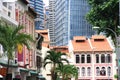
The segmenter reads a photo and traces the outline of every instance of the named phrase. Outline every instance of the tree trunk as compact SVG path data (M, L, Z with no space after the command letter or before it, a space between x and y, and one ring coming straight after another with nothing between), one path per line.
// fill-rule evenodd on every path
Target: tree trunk
M62 80L64 80L65 76L65 74L62 75Z
M5 80L8 80L8 76L9 68L9 63L10 59L8 58L7 68L6 71L6 75Z

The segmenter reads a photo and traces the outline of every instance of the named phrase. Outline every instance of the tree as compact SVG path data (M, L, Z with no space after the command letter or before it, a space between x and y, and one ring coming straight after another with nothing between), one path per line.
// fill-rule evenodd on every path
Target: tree
M6 76L6 80L8 80L7 77L8 72L10 63L10 60L13 60L15 54L14 53L17 49L18 44L27 46L28 49L30 49L30 44L28 43L34 41L32 37L28 34L23 33L19 32L25 27L19 26L17 27L8 25L3 23L1 23L0 26L0 43L3 47L4 51L4 53L6 53L8 60L7 67Z
M51 50L46 53L48 53L44 59L44 66L45 68L47 64L52 64L51 72L51 76L52 80L56 80L57 76L55 72L55 68L58 66L59 66L63 65L63 61L64 62L70 63L69 62L66 58L62 58L62 56L66 56L66 54L65 53L57 52L53 51L55 50Z
M77 67L76 67L73 65L62 65L64 66L60 66L55 69L55 71L59 74L57 75L62 76L62 80L69 80L71 78L75 77L75 79L78 79L78 71Z
M107 36L111 36L113 40L114 38L115 40L115 35L109 30L104 28L109 28L113 30L118 35L120 34L120 30L118 29L119 21L119 0L88 0L89 3L91 7L91 9L86 16L86 18L90 24L94 25L92 26L97 26L101 28L99 29L98 30L99 34L101 31L106 33Z

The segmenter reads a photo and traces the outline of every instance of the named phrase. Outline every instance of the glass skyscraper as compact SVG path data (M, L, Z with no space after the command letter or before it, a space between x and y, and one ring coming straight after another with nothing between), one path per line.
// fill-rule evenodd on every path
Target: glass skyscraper
M38 29L43 29L44 28L43 23L44 19L44 15L43 10L44 12L43 7L43 0L29 0L30 6L34 8L38 15L36 19L35 24L36 28L34 29L40 30Z
M92 28L90 24L88 24L87 20L85 18L86 13L90 10L90 7L87 1L88 0L61 0L63 1L59 0L56 0L55 5L55 22L56 20L55 25L55 37L56 45L59 46L67 45L69 40L73 38L73 36L83 36L90 37L94 32L93 33Z

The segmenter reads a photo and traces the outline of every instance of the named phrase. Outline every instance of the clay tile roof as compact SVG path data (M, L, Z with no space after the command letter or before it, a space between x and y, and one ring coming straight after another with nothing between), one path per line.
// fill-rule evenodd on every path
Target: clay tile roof
M69 53L68 48L67 46L50 46L50 48L58 52L60 52L68 54Z
M92 46L94 51L112 51L112 47L111 49L110 45L107 40L104 36L95 36L90 39L91 43ZM102 39L104 40L95 40L96 38L98 39ZM103 39L103 38L104 38L105 39Z
M35 32L40 33L48 33L48 30L46 29L44 30L35 30Z
M77 40L86 40L86 37L84 36L76 36L72 39Z
M44 41L42 42L42 46L47 47L48 47L50 42L48 32L48 30L36 30L35 32L39 33L42 37L43 35L44 40L43 38Z
M44 37L44 41L46 42L51 40L49 40L48 30L36 30L35 32L39 33L40 35Z
M101 35L93 35L92 38L95 39L105 39L105 36Z
M83 52L92 51L92 50L89 44L88 39L87 41L85 37L80 37L82 36L78 37L79 38L83 40L84 39L86 41L78 42L74 40L72 40L72 44L73 46L74 52ZM75 37L75 39L76 39L76 38Z

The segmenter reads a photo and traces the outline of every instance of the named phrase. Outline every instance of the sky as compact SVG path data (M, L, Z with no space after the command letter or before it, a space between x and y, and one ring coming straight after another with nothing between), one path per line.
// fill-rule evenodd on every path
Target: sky
M43 0L43 1L46 7L47 6L49 5L49 0Z

